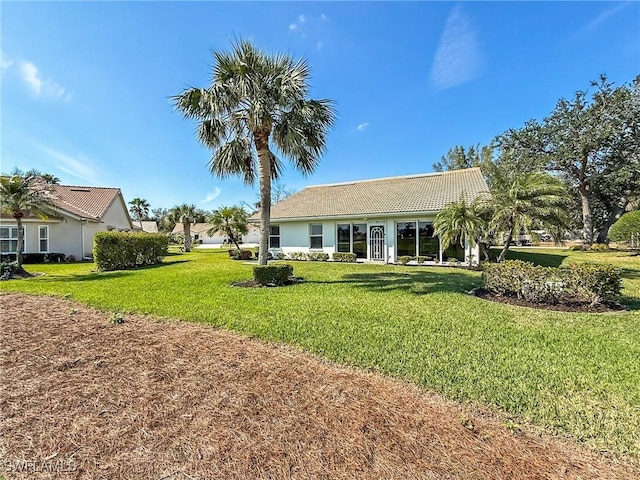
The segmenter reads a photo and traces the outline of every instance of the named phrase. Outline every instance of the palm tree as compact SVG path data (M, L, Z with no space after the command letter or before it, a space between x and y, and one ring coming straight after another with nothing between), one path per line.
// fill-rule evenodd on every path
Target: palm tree
M211 229L207 230L207 234L211 236L218 233L225 235L240 249L238 238L242 235L248 233L247 214L243 208L237 206L227 207L222 207L213 211L211 215L207 218L207 223L211 225Z
M143 199L137 197L129 202L130 207L129 210L132 215L140 222L140 227L142 230L142 222L143 218L147 218L149 211L150 206L148 202L144 199Z
M495 230L504 233L504 244L498 259L498 263L504 261L512 239L522 231L529 233L535 223L556 223L561 222L564 215L563 208L567 202L566 189L562 183L548 174L537 172L523 174L512 173L496 175L492 190L492 200L493 212L491 223Z
M481 243L486 233L486 224L481 215L481 208L479 202L468 202L463 195L459 201L449 203L437 214L433 224L434 232L440 239L443 251L453 244L463 244L464 239L468 239L472 248L477 243Z
M195 205L182 204L174 207L170 211L169 215L174 223L180 223L183 225L184 247L184 252L190 252L192 243L191 234L191 224L195 222L197 213Z
M241 40L232 45L231 52L214 51L213 79L209 88L189 88L171 99L176 107L187 119L195 119L198 123L197 138L214 153L209 165L211 173L222 178L238 175L250 186L259 178L261 211L259 264L266 265L270 225L271 181L278 178L283 166L272 149L291 160L295 168L306 174L313 172L326 148L326 137L335 120L335 113L332 100L307 100L309 68L305 59L296 60L284 54L268 55L249 42Z
M55 213L54 197L39 185L39 176L14 174L15 175L0 177L0 211L4 214L11 215L16 221L18 233L16 255L18 273L27 274L22 267L23 262L24 236L22 218L26 215L35 215L44 219Z

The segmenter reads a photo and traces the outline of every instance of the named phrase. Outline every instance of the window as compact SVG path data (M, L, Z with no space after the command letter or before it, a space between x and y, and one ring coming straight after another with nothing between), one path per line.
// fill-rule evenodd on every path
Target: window
M322 224L310 224L310 249L323 249Z
M337 224L337 252L346 253L351 253L351 224Z
M49 226L39 226L39 253L48 253L49 249Z
M419 238L419 255L424 256L439 256L439 240L437 236L435 236L433 226L430 222L418 222Z
M270 225L269 248L280 248L280 226L278 225Z
M417 239L416 232L416 222L397 222L397 256L416 256L416 243Z
M14 227L2 226L0 229L0 253L16 253L17 249L18 237L18 228ZM26 235L24 235L24 244L26 244ZM25 228L22 226L23 234L25 233Z

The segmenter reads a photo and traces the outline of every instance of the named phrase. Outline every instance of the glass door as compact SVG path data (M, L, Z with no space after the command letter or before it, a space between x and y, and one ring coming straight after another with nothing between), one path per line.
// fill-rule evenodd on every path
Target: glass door
M385 245L384 230L384 226L377 225L375 226L371 226L369 231L370 235L370 251L369 249L370 256L370 260L377 261L385 261Z

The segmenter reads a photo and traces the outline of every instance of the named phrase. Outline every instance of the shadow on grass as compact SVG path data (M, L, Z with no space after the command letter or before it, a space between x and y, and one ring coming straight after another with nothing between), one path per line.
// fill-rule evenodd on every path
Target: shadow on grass
M357 273L345 275L342 279L333 281L307 281L307 283L328 284L342 283L348 284L374 292L383 293L394 291L410 292L419 295L442 292L464 293L479 285L479 279L468 274L448 271L438 272L431 272L417 271L415 272Z
M533 263L536 265L542 266L559 267L568 255L554 254L542 251L538 252L526 252L509 250L507 253L507 259L512 260L520 260Z

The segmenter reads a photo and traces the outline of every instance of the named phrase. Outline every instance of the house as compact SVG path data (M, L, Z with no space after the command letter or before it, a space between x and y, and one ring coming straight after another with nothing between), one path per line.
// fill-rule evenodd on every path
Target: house
M211 229L211 225L206 223L195 223L190 225L190 231L193 242L200 242L204 244L221 246L230 243L227 236L219 234L215 234L211 236L207 234L207 230ZM241 236L238 243L253 244L259 243L260 234L257 226L253 225L249 225L247 234ZM183 227L182 223L176 223L171 235L183 235Z
M149 233L158 233L159 231L157 221L153 220L154 221L134 221L133 226L134 230Z
M463 197L470 202L489 189L479 168L471 168L462 170L311 186L273 205L271 209L270 248L286 254L294 252L323 252L330 255L335 252L354 253L358 259L377 262L396 263L401 256L424 256L431 260L443 262L453 260L477 263L479 259L479 246L472 247L466 239L464 245L453 245L444 251L438 237L434 235L433 222L437 213L446 205ZM254 223L259 223L259 213L249 218Z
M93 238L96 233L102 231L129 231L133 229L132 223L120 189L114 188L59 185L49 185L49 189L55 206L56 215L44 220L36 216L28 215L22 218L24 230L24 253L62 253L77 260L92 257ZM18 231L15 219L3 214L0 218L0 252L4 254L16 252Z

